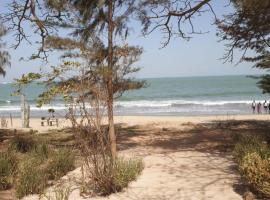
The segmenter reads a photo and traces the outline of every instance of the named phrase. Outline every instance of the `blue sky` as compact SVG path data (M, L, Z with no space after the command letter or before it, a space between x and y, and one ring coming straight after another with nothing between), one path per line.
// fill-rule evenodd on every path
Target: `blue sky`
M224 43L218 42L219 39L216 35L216 28L213 24L213 14L207 14L198 18L194 22L196 29L206 32L209 31L209 33L195 36L188 42L178 38L173 39L166 48L160 49L161 46L162 36L159 32L155 32L147 37L142 37L139 31L140 27L139 25L135 23L131 24L135 30L128 39L128 44L143 46L144 52L140 60L137 65L141 67L140 71L136 76L141 78L144 77L169 77L192 76L205 76L251 74L258 74L263 71L252 68L252 63L242 63L236 66L237 58L234 63L224 63L220 59L224 53ZM5 78L0 77L0 82L7 81L11 81L15 78L19 77L24 73L32 71L38 71L42 63L39 61L20 61L20 57L28 57L35 51L35 47L24 42L16 51L9 46L14 43L14 39L11 34L5 38L7 44L7 48L11 55L11 68L7 68L7 74ZM226 1L217 0L213 0L213 6L218 17L220 17L224 14L230 12L232 9L226 5ZM54 65L60 62L55 54L50 57L50 65ZM1 13L5 11L4 4L10 0L1 0L0 5ZM236 53L236 58L240 56L239 52Z

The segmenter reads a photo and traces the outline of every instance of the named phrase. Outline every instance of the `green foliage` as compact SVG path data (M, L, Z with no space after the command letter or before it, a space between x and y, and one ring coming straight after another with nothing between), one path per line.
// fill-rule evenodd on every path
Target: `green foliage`
M114 190L116 191L120 191L124 188L127 187L130 182L135 180L142 171L144 167L143 163L141 159L129 159L119 158L115 161L113 173L114 175Z
M240 166L240 171L243 176L248 183L250 184L258 191L269 197L270 197L270 158L263 158L256 152L252 152L254 153L247 153L244 157Z
M37 80L41 78L42 77L41 74L37 73L33 73L31 72L27 74L23 74L21 78L20 79L16 79L17 84L22 85L26 85L34 81L35 80Z
M46 167L46 172L48 175L49 179L53 179L53 180L61 177L67 173L75 168L75 157L73 153L70 150L66 149L60 149L60 150L52 152L48 162L49 162L47 166Z
M8 52L4 50L3 51L3 46L5 46L5 43L3 43L1 38L5 35L6 35L7 31L1 23L0 24L0 75L1 75L5 76L6 72L5 70L5 66L10 65L9 59L10 61L10 56Z
M55 110L51 108L49 109L48 110L49 113L54 113L55 111Z
M59 178L64 175L69 171L73 170L74 168L75 157L71 151L67 149L54 150L50 150L48 145L45 143L36 146L31 153L31 159L22 164L16 184L16 192L18 197L20 198L27 195L32 194L40 194L43 192L47 185L48 180L54 180Z
M240 163L246 154L256 152L263 158L267 158L270 154L270 151L266 144L263 141L261 137L249 135L247 136L240 136L237 143L236 144L233 151L234 157L236 160L236 161Z
M231 2L233 2L234 8L234 12L230 14L225 16L224 20L217 22L220 32L220 37L224 40L229 42L226 44L227 52L224 57L227 60L233 60L234 52L235 49L241 50L243 53L240 61L245 61L255 63L254 67L261 69L266 70L270 68L270 53L269 49L270 37L270 26L268 25L270 20L270 0L235 0ZM263 75L257 85L262 89L264 93L270 93L269 81L270 81L269 75ZM248 53L250 50L254 52L253 54Z
M34 140L32 136L24 135L18 135L20 134L16 135L15 136L11 141L11 148L19 152L24 153L29 152L36 148L37 144L35 140Z
M41 74L37 73L29 72L31 73L25 74L24 73L20 79L15 79L16 83L15 81L15 87L17 88L15 92L11 95L18 95L22 94L22 91L23 87L24 87L33 82L36 80L38 80L42 77Z
M0 190L6 189L11 186L11 185L13 181L13 176L16 172L18 163L17 159L14 153L10 151L6 151L8 152L4 152L0 153Z
M32 152L32 155L37 158L41 160L42 161L43 161L49 158L50 155L52 151L51 151L49 146L45 141L41 141L41 143L34 148Z
M239 169L241 174L245 181L251 185L255 190L260 192L269 197L270 197L270 150L266 143L260 137L256 136L239 136L238 142L235 146L234 151L234 156L239 165Z
M139 176L142 171L144 167L143 163L141 159L131 159L131 158L127 160L123 158L117 158L112 164L107 166L106 170L102 169L103 165L98 166L101 169L96 169L95 179L95 192L102 195L109 195L109 194L117 192L122 191L123 188L127 187L130 182L135 180Z
M42 193L44 190L46 186L47 182L47 174L43 172L45 171L40 167L40 162L35 159L29 159L31 160L25 162L22 167L20 171L18 179L16 183L16 194L18 198L22 198L22 197L27 195L32 194Z

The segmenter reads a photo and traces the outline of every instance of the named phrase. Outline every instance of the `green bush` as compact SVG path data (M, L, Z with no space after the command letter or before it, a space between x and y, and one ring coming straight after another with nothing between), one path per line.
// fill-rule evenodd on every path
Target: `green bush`
M270 151L266 143L264 143L263 139L257 136L248 135L246 136L239 136L238 141L235 146L233 151L234 157L239 164L245 156L246 154L256 152L263 158L266 158L270 156Z
M127 160L123 158L117 158L111 165L107 165L105 168L103 164L100 164L96 165L94 177L95 184L94 189L96 193L103 195L109 195L109 194L117 192L122 191L123 188L127 187L130 182L135 180L139 176L142 171L144 167L143 163L141 159L129 159Z
M8 152L4 152L0 153L0 190L2 190L6 189L10 187L13 181L13 177L16 171L17 167L17 159L14 153L9 151Z
M234 149L234 156L239 165L239 169L241 174L245 181L251 185L254 189L269 197L270 197L270 150L266 142L261 138L257 136L253 136L240 136L236 145Z
M18 179L16 183L16 193L18 198L22 198L24 196L31 194L38 194L42 193L46 186L47 180L47 176L43 169L41 169L40 164L40 162L34 159L32 159L24 163L20 171Z
M269 197L270 197L270 158L263 158L256 152L252 152L254 153L249 153L245 155L240 166L240 171L242 175L248 183L252 185L254 189L260 192Z
M115 161L114 166L113 172L114 178L114 183L115 191L120 191L124 188L128 186L129 182L136 180L137 176L139 176L142 171L144 167L143 163L141 159L129 159L119 158Z
M52 152L48 162L48 164L46 167L46 172L49 176L49 178L53 180L61 177L67 173L75 168L75 157L73 153L70 150L66 149L61 149L58 151Z
M50 147L49 146L45 141L41 141L41 143L34 148L32 152L32 155L37 158L41 160L42 161L43 161L49 158L49 157L51 153Z
M25 153L33 150L37 145L36 141L33 138L33 137L25 135L16 135L11 141L11 148L17 151L18 152Z

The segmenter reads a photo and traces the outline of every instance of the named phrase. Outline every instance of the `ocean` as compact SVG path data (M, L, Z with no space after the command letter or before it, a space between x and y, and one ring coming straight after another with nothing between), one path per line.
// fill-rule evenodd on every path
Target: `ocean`
M190 77L168 78L151 78L145 79L149 87L127 92L120 98L116 100L114 109L116 115L133 115L166 116L184 116L207 115L223 115L252 114L251 105L252 100L261 101L270 100L269 95L263 94L256 84L258 80L245 76L211 76L207 77ZM31 107L31 116L35 117L39 117L48 115L47 110L54 107L57 115L65 116L66 108L61 99L57 99L49 105L44 106L41 108L36 108L36 97L45 89L42 85L34 83L29 86L24 90ZM12 83L0 83L0 116L9 116L10 114L15 117L20 115L20 97L10 95L14 91L14 87Z

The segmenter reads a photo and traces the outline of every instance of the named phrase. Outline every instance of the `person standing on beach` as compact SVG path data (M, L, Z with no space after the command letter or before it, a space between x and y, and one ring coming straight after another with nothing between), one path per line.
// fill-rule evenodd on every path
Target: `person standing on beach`
M253 100L252 105L253 114L255 114L256 103L255 100ZM269 110L270 112L270 108L269 106Z
M261 112L261 105L260 101L257 105L257 113L260 114Z
M268 104L266 100L265 100L263 104L265 114L269 113L268 112Z

